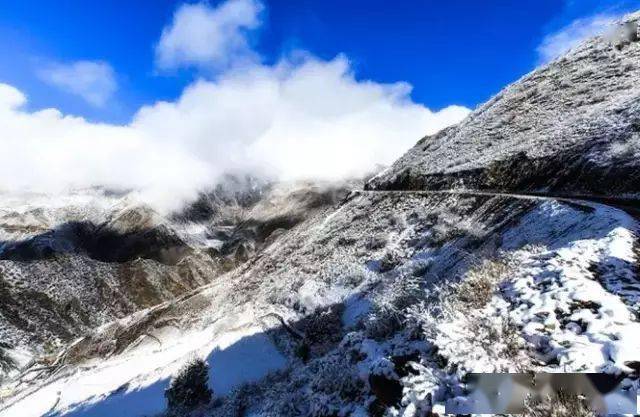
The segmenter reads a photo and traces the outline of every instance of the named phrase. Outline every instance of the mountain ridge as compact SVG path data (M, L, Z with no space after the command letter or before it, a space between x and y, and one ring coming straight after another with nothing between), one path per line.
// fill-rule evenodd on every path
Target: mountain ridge
M640 77L640 44L637 37L624 43L617 37L604 35L586 42L566 55L526 75L503 90L472 113L458 125L447 128L433 136L424 138L389 168L368 182L365 189L444 189L451 188L488 189L496 191L546 191L614 196L619 193L639 193L636 144L640 129L640 92L634 80ZM628 16L618 27L618 31L632 24L637 32L640 15L636 13Z

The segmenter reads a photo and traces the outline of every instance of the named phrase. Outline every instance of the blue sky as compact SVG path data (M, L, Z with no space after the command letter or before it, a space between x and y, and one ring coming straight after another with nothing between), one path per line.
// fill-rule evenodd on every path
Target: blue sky
M270 65L293 50L304 50L322 59L330 60L338 54L346 54L358 79L369 79L382 83L405 81L413 86L412 100L433 109L458 104L473 108L503 87L534 68L540 60L538 48L546 37L565 28L577 19L587 19L599 14L612 15L640 7L640 1L540 0L533 2L499 1L348 1L275 0L264 2L260 25L249 32L248 41L261 62ZM93 121L127 123L140 106L160 100L175 100L196 77L216 78L217 73L187 66L165 71L158 71L155 49L163 29L171 22L174 13L182 3L163 0L90 2L78 0L60 1L3 1L0 13L0 81L17 87L29 97L29 109L55 107L66 113L81 115ZM43 77L43 71L77 61L97 61L109 67L115 84L109 87L108 99L90 101ZM211 8L220 2L209 2Z

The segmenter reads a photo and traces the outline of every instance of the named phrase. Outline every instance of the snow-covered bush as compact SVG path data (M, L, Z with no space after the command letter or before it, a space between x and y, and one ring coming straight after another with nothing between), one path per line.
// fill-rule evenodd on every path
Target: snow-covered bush
M334 306L328 308L319 310L301 320L298 326L304 333L306 342L311 345L326 344L336 343L341 339L342 333L342 324L340 316L342 310L340 306Z
M270 285L263 289L265 295L265 299L270 303L276 305L281 304L290 307L294 307L299 301L298 292L305 282L306 276L286 273L279 276L278 285Z
M476 239L480 239L486 235L486 231L481 224L477 222L473 219L448 210L444 210L431 216L434 224L431 230L432 238L434 245L441 245L462 236L469 236Z
M500 283L508 278L509 266L504 260L497 260L486 260L469 270L464 279L455 289L456 294L454 296L457 301L463 304L459 308L466 309L478 309L483 307L488 304Z
M372 236L367 236L365 243L365 248L371 251L378 250L384 248L387 244L388 236L385 234L379 233Z
M416 372L405 377L403 381L404 391L404 399L403 403L407 404L403 416L409 417L429 415L429 414L435 401L443 401L446 390L446 379L441 370L430 366L424 366L420 364L413 363L412 367Z
M320 276L322 280L328 284L348 288L354 288L367 281L372 280L375 278L376 273L370 270L360 263L350 262L332 264L327 270L321 271Z
M637 158L640 153L640 147L639 142L640 138L640 134L634 134L625 141L619 141L611 143L607 151L609 157L624 160L630 160L633 158Z
M337 411L346 404L359 401L364 389L364 382L359 378L356 367L350 363L349 359L342 355L338 353L324 357L310 365L309 371L312 376L310 387L313 397L311 402L312 406L311 415L316 416L328 416Z
M378 293L374 295L372 312L364 323L367 335L372 338L379 339L386 337L403 328L407 317L406 310L411 306L417 303L424 295L420 285L421 279L410 274L400 274L386 283Z
M523 370L525 361L520 356L523 343L515 323L511 320L500 315L486 317L480 314L470 314L459 316L451 325L445 327L447 332L457 331L453 337L448 337L451 341L442 352L454 357L464 358L462 365L468 371L484 372L515 371ZM441 336L441 340L445 338Z
M522 349L524 342L516 325L508 316L509 305L500 295L500 284L508 279L512 267L508 260L500 258L484 261L471 268L459 283L444 285L431 291L433 300L423 301L409 308L406 315L408 323L420 328L425 338L433 344L446 363L452 363L463 371L488 372L524 369L528 363Z
M265 417L278 417L282 416L301 417L307 416L309 413L309 400L301 390L296 387L291 387L285 385L288 389L273 393L268 402L269 410L258 415Z
M212 395L212 391L207 385L209 369L208 364L201 359L195 359L184 366L172 381L169 387L165 392L165 397L168 403L168 409L170 414L179 414L210 402Z

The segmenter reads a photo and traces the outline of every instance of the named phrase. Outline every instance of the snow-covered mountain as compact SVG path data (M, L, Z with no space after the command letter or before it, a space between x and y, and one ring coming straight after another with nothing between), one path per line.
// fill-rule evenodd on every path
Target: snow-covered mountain
M372 189L443 189L461 187L477 189L528 191L534 190L570 194L592 194L618 196L622 193L636 193L640 188L637 176L640 151L638 147L640 132L640 86L637 81L640 77L640 51L637 47L637 15L612 32L588 41L548 65L537 69L503 90L460 123L421 140L389 169L383 172L367 185Z
M264 184L249 180L208 191L184 212L163 216L136 202L132 194L116 195L93 191L60 199L32 196L7 197L0 218L2 241L0 248L0 360L6 375L0 388L0 416L144 416L168 414L165 391L184 366L197 357L209 365L206 382L213 391L212 400L179 414L201 416L424 416L467 401L464 382L468 372L602 372L621 375L621 387L637 390L640 367L640 252L638 211L640 130L640 48L637 13L621 24L618 32L594 39L508 87L458 125L423 139L396 163L361 187L357 184Z
M0 306L0 334L2 342L29 355L51 355L60 347L95 328L113 320L176 298L208 283L226 271L244 262L276 240L279 234L297 224L317 208L338 203L349 192L341 185L280 184L271 185L248 178L229 177L226 182L205 193L179 213L161 215L131 193L114 194L99 190L83 190L65 196L37 195L4 195L4 206L0 210L0 280L2 299Z

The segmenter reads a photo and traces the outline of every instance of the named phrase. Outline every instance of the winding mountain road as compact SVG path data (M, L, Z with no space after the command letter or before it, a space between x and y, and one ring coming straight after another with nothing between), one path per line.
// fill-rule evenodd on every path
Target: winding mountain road
M531 200L558 201L572 205L576 205L589 208L593 208L591 204L601 204L622 210L635 218L640 219L640 199L625 197L619 197L579 194L548 193L531 191L523 193L507 192L488 190L458 189L434 190L377 190L357 190L348 195L342 203L343 204L355 197L366 193L409 194L420 194L429 195L450 194L476 196L500 197Z

